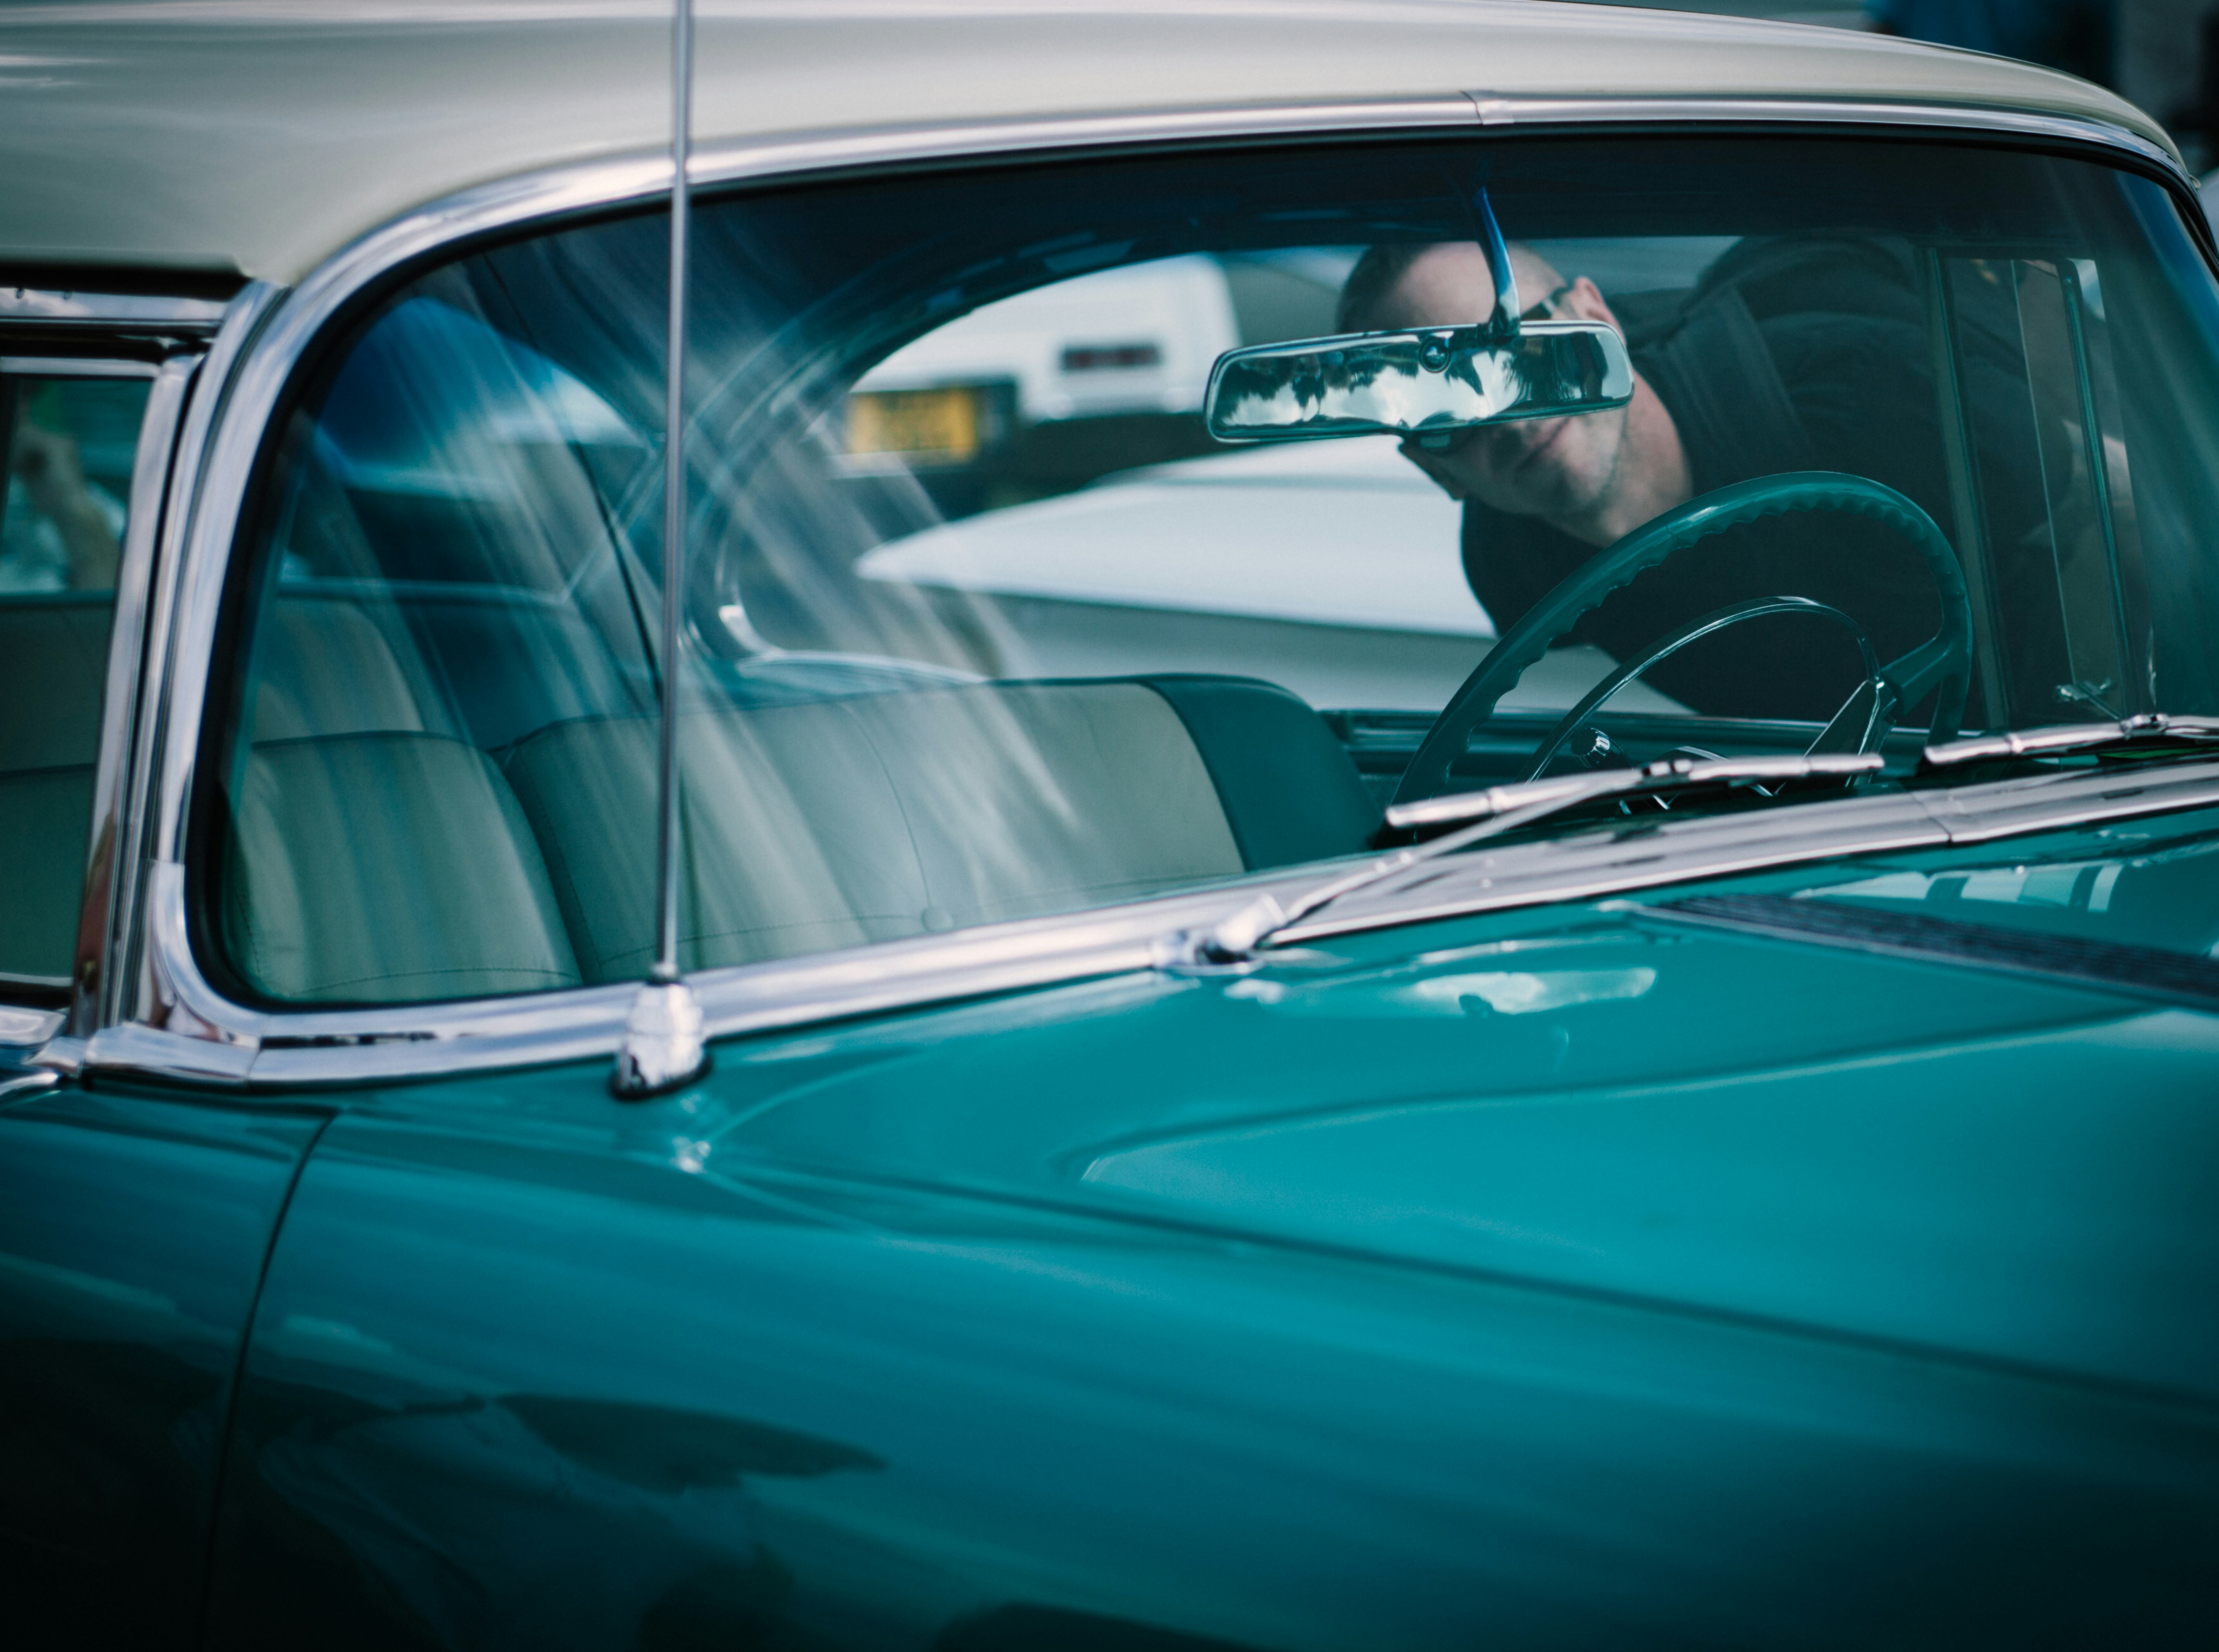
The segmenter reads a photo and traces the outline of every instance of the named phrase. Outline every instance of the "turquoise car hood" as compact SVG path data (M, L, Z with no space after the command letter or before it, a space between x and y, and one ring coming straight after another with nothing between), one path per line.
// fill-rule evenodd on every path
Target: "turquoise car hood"
M1746 1324L2210 1403L2219 1393L2219 1017L2101 990L1792 941L1685 930L1638 910L1577 906L1373 935L1255 973L1216 978L1126 978L727 1053L711 1087L731 1110L710 1133L721 1163L902 1185L917 1193L1022 1200L1218 1235L1267 1266L1298 1268L1321 1257L1476 1275ZM2087 928L2085 904L1995 913L2024 927ZM1908 860L1849 873L1930 889L1948 868Z

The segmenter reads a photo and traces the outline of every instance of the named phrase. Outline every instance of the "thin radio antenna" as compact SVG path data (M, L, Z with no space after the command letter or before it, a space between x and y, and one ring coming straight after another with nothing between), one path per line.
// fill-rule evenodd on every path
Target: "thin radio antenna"
M687 274L690 208L688 170L693 46L693 0L674 0L672 48L672 182L665 431L665 514L663 539L656 817L656 942L655 960L631 1010L611 1082L616 1094L627 1099L650 1096L690 1082L707 1067L701 1009L680 969L678 694L687 506L685 461Z

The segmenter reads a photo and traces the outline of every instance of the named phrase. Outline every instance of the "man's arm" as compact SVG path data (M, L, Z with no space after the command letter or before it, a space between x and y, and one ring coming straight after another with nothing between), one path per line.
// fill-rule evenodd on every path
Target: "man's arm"
M53 523L68 553L68 583L72 589L112 589L120 563L120 545L107 513L84 479L74 439L23 422L16 426L9 464L33 508Z

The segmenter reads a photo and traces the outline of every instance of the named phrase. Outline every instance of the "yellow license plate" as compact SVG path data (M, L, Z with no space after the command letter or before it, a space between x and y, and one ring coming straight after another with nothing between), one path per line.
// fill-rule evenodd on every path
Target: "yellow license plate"
M914 456L948 463L972 459L982 447L982 393L972 386L927 389L865 392L851 394L847 404L845 451L851 456L883 455Z

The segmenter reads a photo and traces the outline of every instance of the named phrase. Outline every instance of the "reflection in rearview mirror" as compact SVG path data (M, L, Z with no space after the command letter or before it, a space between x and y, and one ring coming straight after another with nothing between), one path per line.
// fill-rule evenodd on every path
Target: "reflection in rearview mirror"
M1238 349L1220 356L1213 370L1205 401L1208 429L1220 441L1242 443L1392 433L1422 434L1502 421L1594 413L1624 406L1632 397L1632 373L1623 339L1607 323L1583 320L1533 321L1509 338L1480 326L1352 334Z

